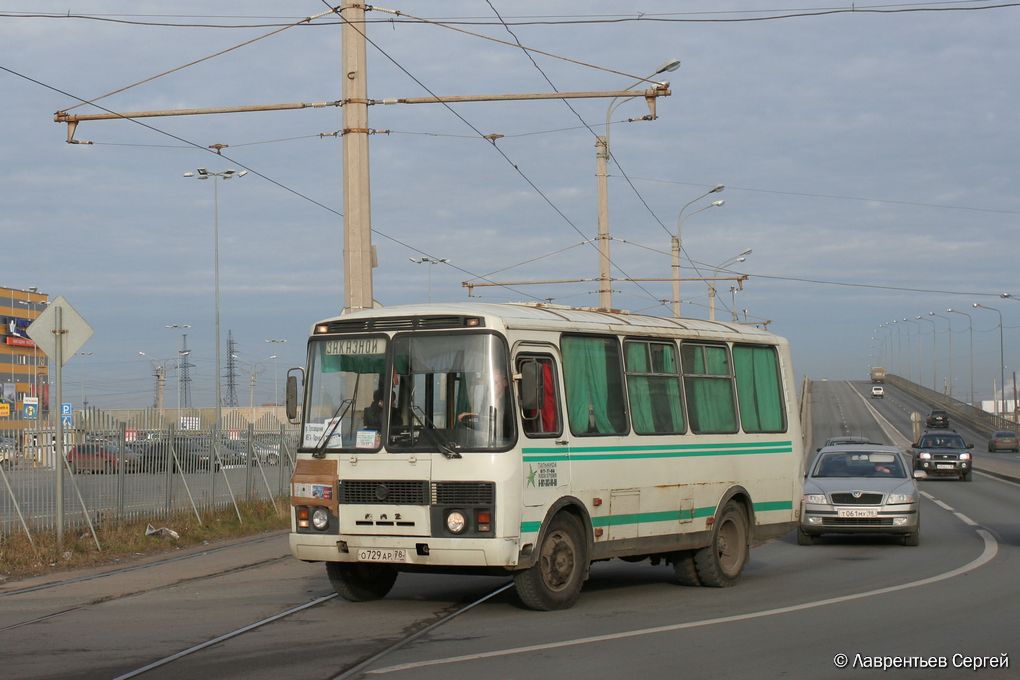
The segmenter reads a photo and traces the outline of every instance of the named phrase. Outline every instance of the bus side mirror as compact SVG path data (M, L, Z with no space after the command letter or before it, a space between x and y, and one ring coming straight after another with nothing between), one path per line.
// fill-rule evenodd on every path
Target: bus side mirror
M298 400L298 375L303 376L303 370L299 368L293 368L288 371L285 391L286 415L289 422L296 423L298 418L299 403Z
M520 365L521 380L520 387L521 408L526 411L538 411L542 409L544 392L543 375L541 365L536 361L526 361Z

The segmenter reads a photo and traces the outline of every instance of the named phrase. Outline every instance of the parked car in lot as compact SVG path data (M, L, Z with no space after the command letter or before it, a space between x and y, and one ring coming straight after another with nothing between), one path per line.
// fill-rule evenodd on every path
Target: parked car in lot
M798 541L799 545L811 545L818 536L826 534L899 534L904 545L917 546L920 541L920 510L918 489L914 477L924 478L925 472L912 472L903 452L894 446L849 444L823 447L805 478Z
M874 385L871 389L871 398L884 398L884 387L881 385Z
M5 469L9 469L15 466L18 459L18 443L15 438L6 436L0 436L0 465Z
M73 473L116 473L119 469L119 453L117 448L94 442L86 442L72 447L66 455L68 463ZM125 448L124 457L124 472L132 472L136 470L139 464L139 458L136 452Z
M931 428L949 429L949 415L945 410L930 410L926 418L926 427Z
M992 434L988 441L988 446L987 451L992 452L1005 451L1020 452L1020 440L1018 440L1017 433L1010 431L997 431Z
M967 443L961 435L951 430L934 429L925 431L913 448L913 463L914 469L925 471L929 477L954 477L964 481L972 481L972 456L970 452L974 444Z

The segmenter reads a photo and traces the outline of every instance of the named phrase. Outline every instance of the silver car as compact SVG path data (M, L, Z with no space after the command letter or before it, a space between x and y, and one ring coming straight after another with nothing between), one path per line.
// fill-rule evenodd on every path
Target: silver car
M799 545L810 545L821 534L899 534L904 545L918 546L920 538L919 494L915 478L927 476L920 470L912 472L901 450L894 446L848 444L822 447L805 479L798 539Z

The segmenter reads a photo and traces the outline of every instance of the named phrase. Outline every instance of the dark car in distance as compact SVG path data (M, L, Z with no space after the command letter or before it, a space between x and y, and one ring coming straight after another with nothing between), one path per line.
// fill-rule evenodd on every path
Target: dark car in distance
M949 428L949 418L948 413L944 410L939 410L931 410L926 418L926 427L931 428L936 428L945 429Z
M951 430L934 429L925 431L913 447L913 461L915 470L924 470L929 477L954 477L963 481L972 481L972 456L970 452L974 444L967 443L961 435Z
M1015 453L1020 452L1020 440L1018 440L1017 433L1010 431L995 431L988 440L988 452L1011 451Z

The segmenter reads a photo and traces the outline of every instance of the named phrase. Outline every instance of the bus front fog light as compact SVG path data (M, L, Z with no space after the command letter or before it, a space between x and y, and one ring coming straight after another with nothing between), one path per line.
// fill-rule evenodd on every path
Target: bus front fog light
M447 514L446 523L447 527L450 532L456 534L460 534L465 530L467 523L466 518L462 512L455 510Z
M320 506L313 511L311 517L311 522L315 529L321 531L328 529L330 515L327 508Z

